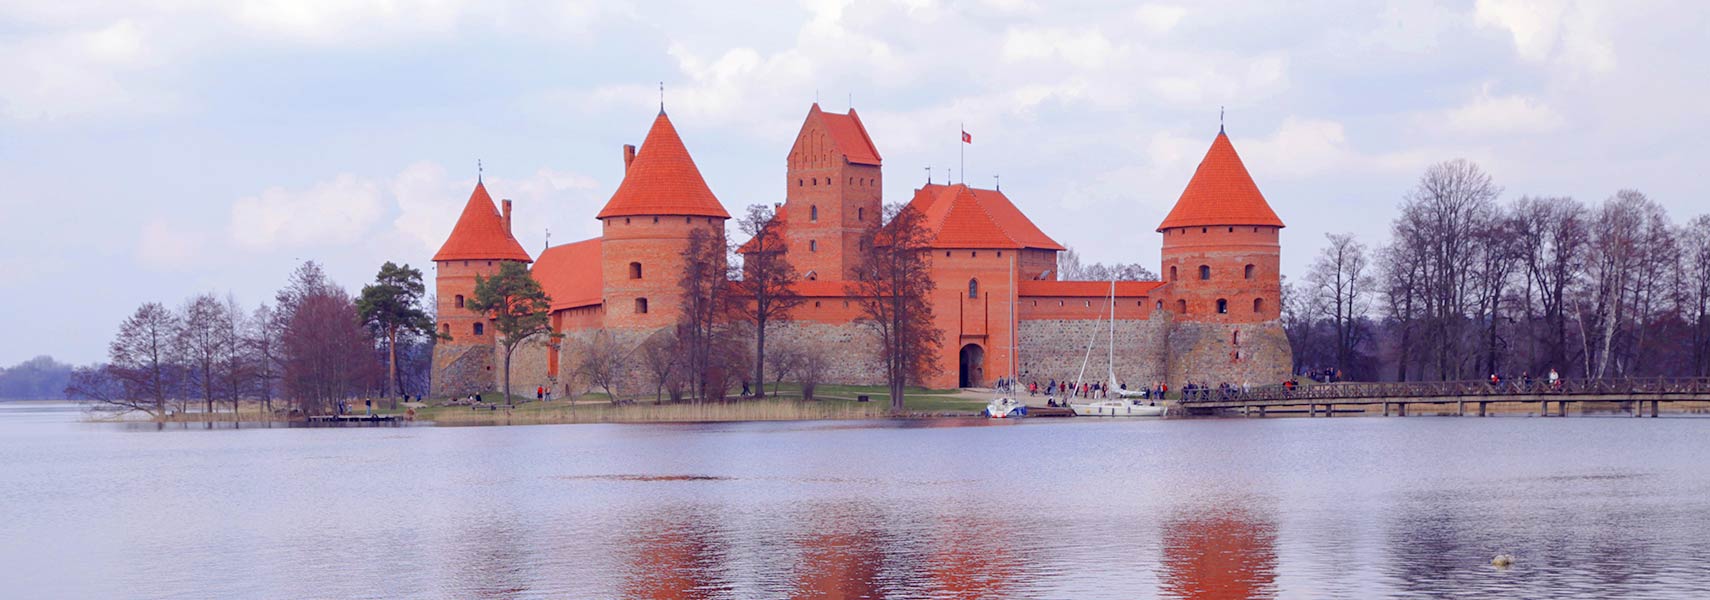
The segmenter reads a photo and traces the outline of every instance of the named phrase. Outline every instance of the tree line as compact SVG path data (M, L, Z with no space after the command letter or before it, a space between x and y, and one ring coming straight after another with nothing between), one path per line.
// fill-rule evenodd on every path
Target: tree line
M1622 190L1594 205L1569 197L1525 196L1502 202L1503 188L1473 162L1455 159L1430 166L1401 201L1388 244L1373 249L1348 234L1329 234L1304 280L1284 285L1284 319L1298 371L1345 379L1397 381L1540 377L1552 369L1564 377L1613 378L1710 375L1710 214L1677 225L1659 204L1638 190Z
M174 308L158 302L142 303L119 327L109 345L106 363L73 369L65 389L67 396L91 400L105 410L142 412L156 418L198 410L209 415L229 409L235 421L242 403L252 403L269 416L278 409L303 414L323 414L333 411L339 402L359 398L391 398L394 404L400 395L420 394L427 389L434 336L420 270L387 262L357 297L327 279L321 267L310 260L294 271L271 303L246 309L231 294L223 298L211 293L195 295Z

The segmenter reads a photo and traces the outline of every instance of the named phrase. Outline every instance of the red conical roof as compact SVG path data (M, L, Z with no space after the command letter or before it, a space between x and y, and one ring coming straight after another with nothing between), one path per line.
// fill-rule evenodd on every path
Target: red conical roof
M514 260L530 262L531 258L505 227L501 216L483 185L479 181L449 237L433 258L434 261L461 260Z
M1169 228L1235 225L1249 225L1283 227L1283 223L1269 206L1251 177L1226 135L1220 131L1177 203L1159 227L1158 232Z
M601 219L623 216L658 215L702 216L729 218L728 214L706 184L666 114L660 112L632 163L628 166L622 183L596 218Z

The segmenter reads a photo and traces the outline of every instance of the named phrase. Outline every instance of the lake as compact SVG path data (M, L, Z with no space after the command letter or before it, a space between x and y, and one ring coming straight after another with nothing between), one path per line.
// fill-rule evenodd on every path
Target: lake
M7 598L802 598L1475 597L1710 598L1710 420L1687 418L1380 418L1124 421L1074 419L841 422L203 430L83 423L75 406L0 402L0 565ZM1498 552L1516 556L1510 569L1489 566Z

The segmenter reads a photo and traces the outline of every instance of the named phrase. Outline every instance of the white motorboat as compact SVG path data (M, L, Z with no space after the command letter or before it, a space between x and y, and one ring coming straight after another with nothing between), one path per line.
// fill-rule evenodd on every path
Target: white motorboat
M982 414L990 418L1015 418L1026 417L1028 407L1007 396L1003 396L990 401Z

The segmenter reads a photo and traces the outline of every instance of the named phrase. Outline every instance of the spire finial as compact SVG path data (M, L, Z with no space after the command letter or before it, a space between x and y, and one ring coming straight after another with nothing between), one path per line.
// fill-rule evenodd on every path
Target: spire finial
M478 174L478 185L483 182L483 167L481 159L478 158L477 162Z
M1220 105L1219 118L1219 130L1220 134L1224 134L1224 107Z
M932 181L932 167L926 165L925 169L927 176L927 184L931 185Z
M545 230L545 242L542 249L550 249L550 229L548 226Z
M665 112L663 97L664 92L663 83L661 80L659 83L659 96L660 114L664 114Z
M1001 183L1000 176L993 174L994 182L994 190L1001 191Z

